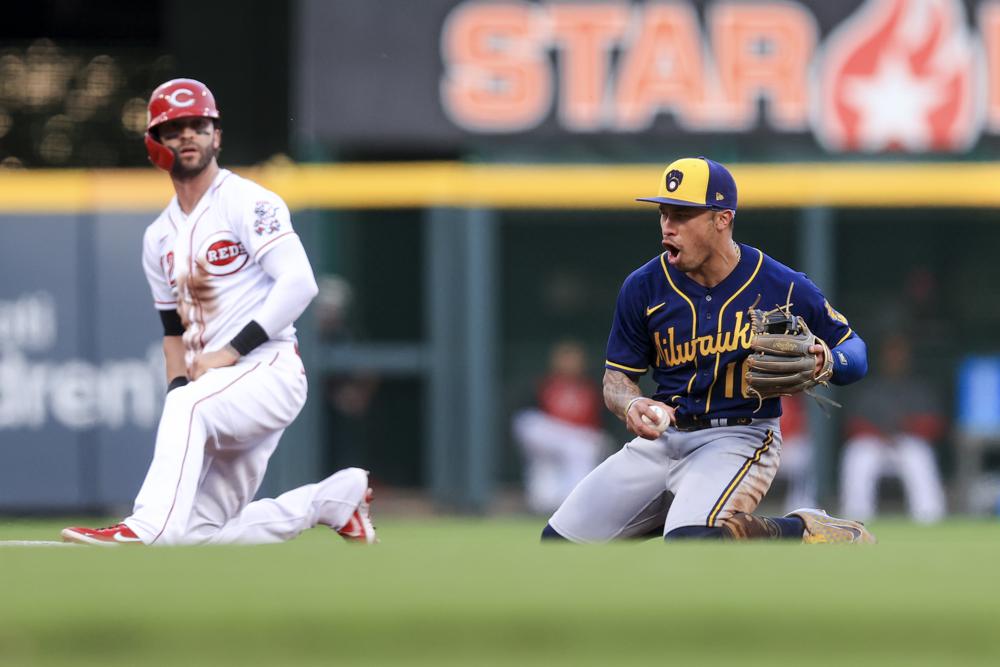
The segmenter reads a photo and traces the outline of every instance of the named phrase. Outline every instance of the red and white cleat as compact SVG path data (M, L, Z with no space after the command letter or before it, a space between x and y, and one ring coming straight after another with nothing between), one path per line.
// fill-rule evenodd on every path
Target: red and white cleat
M143 544L140 538L125 524L121 523L113 526L96 529L77 527L66 528L61 531L61 535L64 542L68 542L106 546L129 544L139 545Z
M372 489L368 487L363 498L354 512L345 524L337 531L345 540L362 544L373 544L379 542L370 515L370 507L373 497Z

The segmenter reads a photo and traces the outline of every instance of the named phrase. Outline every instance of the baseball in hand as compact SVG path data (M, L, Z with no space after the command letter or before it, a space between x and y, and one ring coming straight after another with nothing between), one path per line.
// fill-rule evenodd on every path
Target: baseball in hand
M656 421L651 419L644 414L641 415L641 419L644 424L654 428L661 433L666 429L669 424L666 412L660 406L653 406L648 409L656 415Z

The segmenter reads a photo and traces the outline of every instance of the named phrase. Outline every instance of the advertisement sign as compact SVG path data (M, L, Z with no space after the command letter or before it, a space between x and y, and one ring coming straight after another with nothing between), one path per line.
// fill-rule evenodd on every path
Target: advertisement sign
M118 214L77 218L73 216L0 216L5 242L0 248L0 510L90 508L129 504L138 488L152 454L155 430L162 406L165 385L159 324L138 259L146 220L141 216Z
M911 154L964 154L1000 135L1000 0L864 0L860 2L718 1L707 2L516 0L435 1L421 4L421 11L401 21L399 3L304 2L296 129L302 141L331 145L348 153L399 143L414 149L446 151L533 149L574 146L642 146L657 138L704 144L708 137L726 137L727 151L749 150L754 158L789 152L800 155Z

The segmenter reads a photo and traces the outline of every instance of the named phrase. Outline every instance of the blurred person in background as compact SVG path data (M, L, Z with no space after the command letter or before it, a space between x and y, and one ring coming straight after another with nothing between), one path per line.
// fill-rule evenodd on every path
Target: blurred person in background
M799 507L813 507L817 505L816 494L816 478L812 471L813 459L813 444L810 433L805 401L801 394L782 397L782 414L780 418L780 427L782 435L781 462L776 478L785 480L787 488L783 503L785 512L790 512Z
M849 438L844 448L841 470L841 502L843 511L862 519L875 517L878 480L884 476L895 476L901 479L910 516L918 522L933 522L942 519L946 511L945 495L932 445L944 433L946 423L940 409L940 400L931 384L911 374L911 348L909 340L900 333L887 338L881 349L879 373L858 389L849 405L848 428Z
M372 543L377 539L368 514L371 495L367 471L357 468L344 469L319 482L293 489L274 499L253 500L281 436L302 409L308 394L294 323L318 292L309 259L292 225L289 210L279 196L217 165L222 135L215 98L204 84L191 79L175 79L162 84L151 94L145 144L152 163L169 174L176 195L145 232L141 261L163 328L163 348L168 388L151 462L130 517L106 528L68 527L61 532L65 541L98 545L135 544L156 545L282 542L316 525L326 525L351 542Z
M379 374L369 370L345 370L327 373L323 379L325 392L327 417L331 420L332 441L336 443L335 451L332 447L330 454L335 460L361 461L367 458L366 444L370 437L367 430L373 403L382 382ZM349 345L356 342L359 338L354 311L356 290L344 276L328 274L318 277L318 294L314 302L314 315L319 336L326 344Z
M556 344L551 351L548 373L540 380L537 395L537 407L523 410L514 415L512 428L525 460L524 478L527 504L532 512L548 515L558 507L578 482L597 466L612 441L600 428L602 398L596 383L586 376L586 356L583 346L575 341L563 341Z
M326 343L341 344L354 343L359 336L349 322L352 318L351 313L355 300L355 291L348 280L342 276L329 274L318 278L318 294L314 303L314 311L319 335ZM326 387L330 406L339 413L350 418L362 418L368 413L374 396L380 384L380 377L371 370L332 374L327 378Z

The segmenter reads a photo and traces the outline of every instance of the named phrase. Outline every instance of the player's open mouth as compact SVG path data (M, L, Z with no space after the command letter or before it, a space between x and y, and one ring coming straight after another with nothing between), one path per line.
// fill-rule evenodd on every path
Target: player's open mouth
M668 256L668 260L675 260L681 250L675 245L667 241L663 241L662 246L666 251Z

